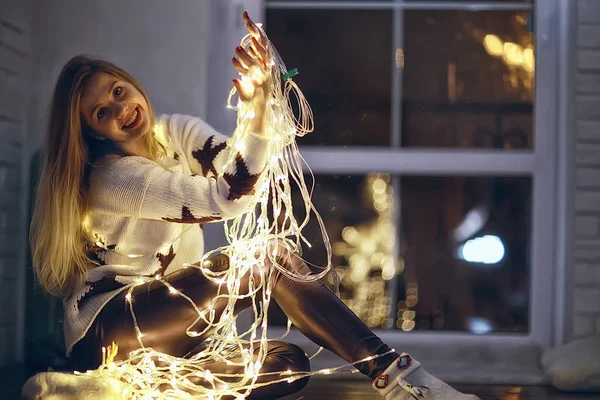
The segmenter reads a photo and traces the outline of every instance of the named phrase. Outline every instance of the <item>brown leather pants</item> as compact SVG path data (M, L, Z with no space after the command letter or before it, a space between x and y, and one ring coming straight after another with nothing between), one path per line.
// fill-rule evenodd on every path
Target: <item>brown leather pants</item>
M328 288L321 281L307 282L296 282L276 272L272 289L272 296L297 329L317 344L333 352L348 362L354 362L372 355L387 353L391 350ZM197 314L187 300L169 293L168 288L156 280L145 284L135 287L132 293L134 310L143 338L144 345L161 352L180 357L190 355L208 336L210 332L201 337L189 337L185 330L197 319ZM102 310L84 338L73 347L72 357L76 370L96 369L101 363L100 347L109 345L113 341L118 342L119 352L116 359L123 359L131 351L139 348L130 311L123 292L111 300ZM220 290L220 294L226 293L226 285L220 286L208 280L195 268L184 268L163 277L171 285L191 298L200 309L206 308ZM310 363L303 350L292 344L280 342L271 342L261 371L310 371ZM308 377L289 383L277 383L253 390L251 398L277 398L298 391L306 385ZM397 353L390 354L356 365L360 372L374 379L397 357ZM290 270L306 274L310 271L303 260L288 252L279 256L279 262ZM210 259L214 271L230 268L228 256L220 255ZM224 365L210 367L212 372L237 373L241 371L239 366ZM236 301L236 314L253 305L250 298ZM227 305L224 300L214 306L217 319ZM248 287L248 278L244 278L240 288ZM206 326L196 325L194 331L201 332Z

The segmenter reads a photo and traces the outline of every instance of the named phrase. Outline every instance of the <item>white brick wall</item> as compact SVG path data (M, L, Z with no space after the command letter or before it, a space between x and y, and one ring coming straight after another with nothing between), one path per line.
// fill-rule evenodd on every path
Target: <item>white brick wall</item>
M17 358L21 343L17 341L18 333L22 333L22 292L21 288L23 273L23 248L25 232L22 221L24 210L22 201L25 136L26 113L30 92L30 69L28 56L30 47L29 23L30 19L29 0L0 1L0 305L0 365L10 364Z
M577 0L576 36L575 117L574 175L576 187L574 197L574 248L572 252L573 258L571 262L574 288L573 299L573 324L571 332L574 338L600 333L600 0Z

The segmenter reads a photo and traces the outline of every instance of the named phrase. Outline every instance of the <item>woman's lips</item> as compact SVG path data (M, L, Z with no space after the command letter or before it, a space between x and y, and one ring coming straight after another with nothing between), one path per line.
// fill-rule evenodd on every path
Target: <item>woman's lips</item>
M132 116L129 117L128 122L132 118L134 118L132 122L128 125L123 125L123 129L129 129L134 128L138 126L142 119L141 112L137 106L133 111Z

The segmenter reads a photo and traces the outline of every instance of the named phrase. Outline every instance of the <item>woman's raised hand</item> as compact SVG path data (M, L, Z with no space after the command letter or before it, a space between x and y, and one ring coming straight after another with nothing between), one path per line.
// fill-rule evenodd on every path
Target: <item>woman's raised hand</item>
M232 79L238 92L240 100L244 102L251 102L254 106L256 113L264 111L255 109L264 107L267 95L269 75L268 66L269 60L267 59L266 40L256 25L250 18L246 10L243 15L244 21L251 36L251 42L247 50L240 46L235 49L236 56L231 60L234 66L241 76L241 78Z

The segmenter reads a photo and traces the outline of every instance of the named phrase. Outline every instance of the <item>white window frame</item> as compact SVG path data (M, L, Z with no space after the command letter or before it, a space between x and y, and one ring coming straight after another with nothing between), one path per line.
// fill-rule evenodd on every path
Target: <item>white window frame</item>
M459 332L438 332L379 330L375 331L386 343L400 351L407 351L423 361L431 371L448 380L478 383L503 382L517 384L534 384L546 381L539 367L539 351L563 343L567 321L565 317L566 287L565 269L566 251L565 233L568 223L566 216L568 177L566 169L568 159L566 133L568 112L564 98L568 91L569 64L563 61L568 55L568 31L573 4L559 0L535 0L535 5L506 2L476 2L396 1L392 3L375 1L349 2L303 1L226 0L230 21L235 19L241 6L252 9L264 20L265 9L394 9L393 51L402 46L403 11L419 9L484 11L499 10L534 10L536 65L534 105L534 150L471 150L353 147L349 148L305 146L300 150L315 174L350 174L376 171L399 175L470 175L503 176L528 174L532 177L532 216L529 313L529 334L491 334L482 336ZM392 145L400 142L401 104L400 90L392 90ZM341 365L341 361L327 352L312 361L313 369ZM296 330L285 339L300 344L308 353L317 347ZM393 64L392 86L398 88L402 87L402 71ZM228 32L228 42L235 44L243 33L243 26ZM230 82L223 80L214 87L224 94L230 88ZM233 121L230 115L219 128L228 131ZM208 114L214 120L223 120L222 111ZM278 337L284 329L272 328L271 337Z

